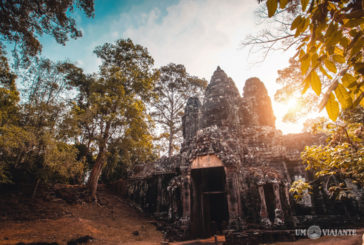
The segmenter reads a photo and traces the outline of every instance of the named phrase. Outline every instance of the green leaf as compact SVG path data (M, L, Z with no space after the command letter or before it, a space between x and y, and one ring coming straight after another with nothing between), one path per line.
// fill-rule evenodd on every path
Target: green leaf
M351 87L351 86L355 81L356 83L356 80L351 74L347 73L342 77L342 79L343 85L347 88Z
M319 77L315 71L312 71L311 74L311 78L310 80L312 88L317 95L319 96L321 93L321 82Z
M313 68L315 68L319 63L319 58L317 53L314 53L311 58L311 63Z
M314 45L312 45L309 50L309 54L310 52L311 54L316 53L317 49L318 48Z
M328 39L331 35L332 37L332 35L337 28L336 27L333 23L334 22L331 22L328 27L325 34L325 38Z
M357 19L351 19L344 24L344 27L348 27L351 28L356 27L364 23L364 18L359 18Z
M343 36L341 31L337 30L335 30L333 34L325 41L327 42L325 42L328 47L333 46L333 47L334 48L334 45L340 42ZM333 51L335 50L333 49Z
M319 68L322 74L323 74L330 79L332 79L332 76L329 75L323 67L323 66L320 65Z
M333 55L333 57L334 61L335 61L342 64L345 63L345 58L341 55Z
M298 16L294 19L294 20L291 25L291 28L289 29L293 30L296 29L301 22L302 21L302 17L300 15Z
M286 6L288 2L288 0L279 0L281 10L282 8L283 10Z
M278 0L267 0L266 5L268 9L268 16L271 17L274 15L277 9L278 5Z
M342 56L344 55L344 51L340 48L336 46L335 46L334 50L334 54ZM340 42L341 44L341 41Z
M351 43L349 49L351 48L351 51L350 56L353 57L357 55L363 47L364 45L364 37L354 40L356 41L353 40L353 43Z
M304 86L304 87L302 91L302 94L304 94L308 89L310 85L310 80L309 82L308 75L304 81L303 80Z
M299 54L299 58L301 59L305 54L304 50L302 49L300 49Z
M309 24L310 24L310 21L307 17L307 19L303 17L302 19L301 17L301 20L298 26L297 27L295 34L295 37L297 37L306 30Z
M305 72L307 72L310 65L310 60L311 62L309 54L304 55L300 60L301 64L301 71L303 75L307 73Z
M334 73L338 72L337 71L336 67L334 63L327 59L326 58L324 62L325 66L329 69L328 70Z
M352 106L352 100L349 94L345 88L344 87L344 86L339 83L336 89L335 90L335 94L343 109L346 109Z
M306 11L305 10L309 2L309 0L301 0L302 10L302 11Z
M328 4L328 8L329 12L331 10L336 10L336 8L335 4L334 4L330 2Z
M339 113L339 107L338 103L335 98L335 97L331 92L328 100L326 104L326 110L330 119L333 121L336 121L337 118Z
M340 41L341 46L344 46L342 47L347 48L350 42L350 40L346 37L344 35Z

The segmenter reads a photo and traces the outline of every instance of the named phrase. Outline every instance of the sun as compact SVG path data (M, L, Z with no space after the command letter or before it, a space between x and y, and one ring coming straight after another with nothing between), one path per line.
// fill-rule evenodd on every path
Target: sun
M291 98L284 102L279 102L273 101L272 104L275 116L276 116L276 128L280 130L285 134L294 133L298 133L302 132L304 120L298 120L294 123L288 122L283 122L283 120L284 116L288 113L295 113L299 112L302 107L303 106L301 101L299 101L295 98Z

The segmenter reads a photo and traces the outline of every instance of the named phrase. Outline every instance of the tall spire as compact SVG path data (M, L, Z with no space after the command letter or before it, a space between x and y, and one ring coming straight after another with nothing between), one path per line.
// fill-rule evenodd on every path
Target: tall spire
M213 75L207 88L206 88L204 100L202 108L201 128L208 127L213 125L220 126L230 126L238 124L237 113L237 105L239 104L240 96L239 92L235 85L234 81L218 66Z

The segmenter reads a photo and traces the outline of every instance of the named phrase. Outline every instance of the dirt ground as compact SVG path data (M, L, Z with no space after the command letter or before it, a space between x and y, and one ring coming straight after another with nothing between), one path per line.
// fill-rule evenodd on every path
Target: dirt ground
M364 241L362 237L364 230L364 229L361 229L356 232L359 233L355 236L348 236L334 237L330 236L320 237L321 238L315 240L309 239L304 239L291 243L293 242L278 242L270 245L292 245L290 244L297 245L311 245L309 244L318 245L364 245Z
M155 221L145 216L134 208L130 206L126 200L115 195L105 188L101 188L98 193L99 205L83 201L82 198L73 198L83 196L77 193L78 189L72 188L66 188L60 193L43 194L39 197L33 200L21 193L16 193L0 194L0 245L13 245L20 242L28 243L35 242L56 242L61 245L65 245L70 240L85 236L90 236L94 238L90 244L101 245L116 245L120 244L133 245L156 245L167 243L160 243L164 240L162 234L153 224ZM333 245L337 244L346 245L362 245L362 236L364 229L357 230L358 235L354 237L322 237L316 240L304 239L294 242L279 242L273 244L275 245L307 245L311 244L320 245ZM216 240L218 245L222 245L225 240L224 235L207 239L181 242L169 243L175 245L214 245Z
M67 244L67 241L88 235L94 238L91 244L103 244L107 245L128 244L135 245L160 244L163 239L161 232L156 230L156 227L152 224L152 220L144 216L135 209L129 206L126 201L105 190L99 192L99 198L101 205L85 202L74 204L68 204L64 200L57 198L53 200L44 202L41 200L34 201L30 208L27 206L20 206L19 201L9 207L10 203L3 203L7 200L1 200L0 207L3 207L0 218L0 245L9 245L21 242L27 243L34 242L56 242L60 244ZM6 208L6 214L4 217L4 208ZM42 217L36 220L36 216ZM15 211L19 209L20 214ZM30 213L25 216L25 212Z

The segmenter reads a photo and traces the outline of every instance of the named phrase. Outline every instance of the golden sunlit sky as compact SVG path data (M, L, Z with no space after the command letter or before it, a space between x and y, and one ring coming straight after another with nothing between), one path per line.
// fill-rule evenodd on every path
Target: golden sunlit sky
M277 70L287 67L289 58L293 55L294 50L283 52L277 51L270 54L262 63L262 54L249 53L249 48L241 48L241 43L248 34L252 34L264 27L255 24L259 21L254 12L259 7L256 0L162 0L158 1L146 0L123 1L101 0L95 0L95 19L88 19L81 14L76 13L76 20L84 35L81 39L69 41L66 46L57 45L51 38L43 38L43 55L56 60L68 59L74 62L88 72L96 72L100 62L92 52L96 46L122 38L130 38L135 42L147 47L150 53L155 60L155 66L159 67L172 62L184 64L190 74L205 78L209 81L216 67L220 66L235 82L241 92L246 80L251 77L258 77L264 82L272 99L274 112L277 118L276 127L286 133L292 133L301 131L303 122L292 124L283 123L282 119L287 109L295 104L294 99L286 104L280 104L273 101L273 96L278 87L275 81L277 77Z

